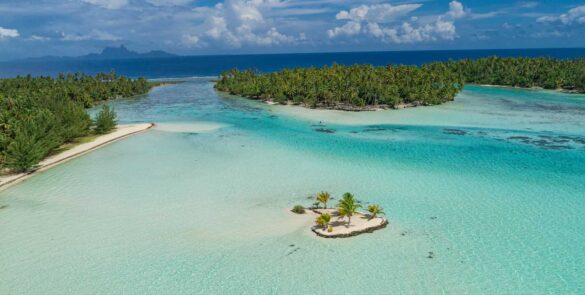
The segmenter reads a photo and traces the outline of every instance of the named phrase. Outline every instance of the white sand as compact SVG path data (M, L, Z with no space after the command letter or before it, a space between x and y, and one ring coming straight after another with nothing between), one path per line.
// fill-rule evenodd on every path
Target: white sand
M0 176L0 190L17 183L39 172L43 171L74 158L121 139L126 137L143 131L150 128L155 125L151 123L143 123L141 124L137 124L119 125L115 131L98 137L91 142L80 144L60 153L44 159L39 164L38 169L32 172L27 173L13 174L4 176Z
M308 210L310 216L311 216L315 219L320 213L324 213L326 212L332 215L330 224L333 230L329 232L325 229L320 227L312 229L316 234L328 237L344 236L366 232L379 227L387 222L386 219L379 216L371 219L366 215L359 213L351 217L351 224L347 227L347 217L342 218L337 215L336 209L317 209L314 211Z

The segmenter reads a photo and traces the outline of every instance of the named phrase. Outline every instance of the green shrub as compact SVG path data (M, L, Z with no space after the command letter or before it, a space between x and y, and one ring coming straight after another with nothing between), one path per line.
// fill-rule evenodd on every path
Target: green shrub
M13 138L9 143L4 153L5 159L4 166L15 172L27 172L36 168L39 161L52 149L59 145L58 140L58 135L54 126L54 118L48 111L39 111L26 117L21 121L15 124Z
M95 122L95 126L94 130L96 134L103 134L107 133L111 131L115 128L117 124L116 115L115 111L107 105L103 105L102 108L96 117Z
M294 213L300 214L304 214L305 212L305 208L303 206L299 205L295 205L291 211Z

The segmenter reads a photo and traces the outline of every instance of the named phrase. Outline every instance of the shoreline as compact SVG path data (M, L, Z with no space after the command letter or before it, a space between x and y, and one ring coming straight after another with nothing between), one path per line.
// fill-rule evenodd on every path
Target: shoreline
M281 102L277 102L270 98L251 97L239 95L217 90L218 91L230 95L232 95L250 100L259 101L271 106L293 106L316 110L329 110L349 112L372 112L388 110L397 110L409 108L432 106L441 105L455 100L443 102L435 105L429 104L424 104L418 101L407 103L400 103L396 105L388 105L384 104L364 106L357 106L349 104L345 104L341 103L332 105L320 104L313 106L302 103L295 103L291 101ZM532 87L526 87L503 85L480 84L471 83L467 84L481 87L498 88L533 90L552 91L560 93L571 94L585 94L585 93L574 90L560 88L556 89L544 89L546 88L536 86Z
M304 103L294 103L291 101L287 101L286 103L282 103L276 102L271 99L267 99L253 98L242 96L243 98L259 101L269 105L294 106L306 108L310 109L327 110L333 110L349 112L373 112L387 110L398 110L406 108L410 108L422 106L429 106L423 104L419 102L405 103L401 103L394 106L382 104L378 105L364 106L356 106L348 104L342 104L326 105L322 104L314 106L311 106Z
M299 107L316 110L332 110L357 113L362 112L372 112L388 110L398 110L407 108L411 108L427 106L434 106L425 104L418 101L407 103L400 103L394 106L385 104L372 105L368 106L359 106L348 104L340 103L332 105L320 104L313 106L308 105L304 103L295 103L291 101L288 101L284 103L274 101L273 99L268 98L252 97L235 94L232 94L228 92L215 89L217 92L232 96L254 101L258 101L271 106L290 106Z
M333 229L332 233L326 230L326 229L317 225L313 225L310 229L317 237L333 239L338 238L348 238L367 233L372 233L378 230L385 228L389 223L388 219L378 216L374 218L370 219L368 214L358 213L353 216L352 223L348 228L346 225L344 219L339 217L335 209L331 208L326 209L306 208L308 212L312 213L313 217L318 216L322 213L330 213L336 220L330 222L330 225Z
M32 171L24 173L12 174L0 176L0 191L27 179L36 174L73 159L112 143L125 138L145 131L151 128L156 124L152 123L139 123L137 124L132 124L118 125L116 129L113 132L99 136L92 141L80 144L62 152L48 157L42 160L39 164L38 168Z
M471 85L483 87L496 88L512 89L531 90L550 91L568 94L585 94L585 92L580 92L576 90L567 89L561 88L551 89L547 89L539 86L525 87L518 86L504 85L481 84L475 84L471 83L467 85Z

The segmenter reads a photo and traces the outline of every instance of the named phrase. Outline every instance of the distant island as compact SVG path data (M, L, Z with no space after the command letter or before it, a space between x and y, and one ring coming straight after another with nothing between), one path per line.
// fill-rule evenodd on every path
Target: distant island
M167 58L179 56L164 51L158 50L149 51L144 53L141 53L127 49L124 45L117 47L106 47L99 53L93 53L85 55L74 57L43 56L43 57L28 58L23 61L35 61L58 60L107 60L130 59L138 59L161 58Z
M383 67L375 67L371 65L354 65L350 66L336 65L319 68L303 68L285 69L271 73L258 73L252 70L243 70L233 69L222 73L215 85L217 90L253 99L257 99L273 103L301 105L306 107L358 111L425 105L434 105L452 101L463 88L466 83L515 87L552 89L585 94L585 59L519 58L501 58L495 57L431 63L418 66L390 65Z

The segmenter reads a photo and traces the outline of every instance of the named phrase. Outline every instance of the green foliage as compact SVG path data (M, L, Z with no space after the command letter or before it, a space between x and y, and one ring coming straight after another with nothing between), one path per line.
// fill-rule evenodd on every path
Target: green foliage
M107 105L103 105L100 111L97 115L95 121L95 125L94 132L97 134L103 134L107 133L111 131L116 127L117 123L116 119L117 115L114 110Z
M328 227L331 220L331 215L328 213L322 213L317 217L315 221L317 225L324 227L322 228L326 228Z
M475 60L468 59L457 61L451 61L447 63L448 68L465 78L463 79L468 83L523 87L539 87L547 89L562 89L573 90L581 93L585 92L585 59L579 59L528 58L502 58L494 56Z
M94 77L80 74L59 75L57 78L28 76L9 79L0 79L0 169L8 168L16 172L28 171L35 168L38 162L64 143L68 143L79 137L90 134L91 119L84 108L92 106L97 102L122 97L127 97L145 93L153 86L143 78L133 80L118 76L114 72L106 74L98 74Z
M324 205L324 209L327 209L327 202L328 202L330 198L330 193L328 192L322 191L316 194L316 200Z
M302 104L311 107L322 107L346 109L361 109L365 107L385 105L395 107L401 104L411 104L434 105L453 100L458 92L462 90L465 83L526 87L541 87L547 89L565 89L585 93L585 59L564 60L545 58L506 58L491 57L474 60L468 59L458 61L436 62L419 66L389 65L385 67L375 67L370 65L334 66L286 69L274 73L260 74L251 70L240 71L234 68L221 74L215 86L218 90L255 99L269 99L282 103Z
M381 207L377 204L371 204L369 205L368 205L367 209L370 214L370 219L372 219L381 214L385 214L382 207Z
M14 138L9 142L5 152L6 160L5 166L10 169L16 172L26 172L36 168L37 163L41 160L51 147L57 144L53 139L57 136L49 126L53 125L54 119L50 118L50 114L46 112L40 112L30 116L19 122L15 125L14 134ZM48 124L42 126L43 122Z
M317 106L339 108L350 106L364 107L381 105L396 106L402 103L436 104L452 100L460 90L463 84L462 78L450 69L443 63L433 63L422 67L408 66L398 66L376 67L369 65L360 65L346 66L336 65L319 68L303 68L288 69L268 74L259 74L251 70L241 71L234 69L221 74L216 84L218 90L257 99L270 99L283 103L290 102L313 107Z
M305 212L305 208L303 206L299 205L295 205L291 211L294 213L300 214L304 214Z
M361 204L357 201L351 193L348 192L344 194L342 198L339 202L337 206L337 210L340 216L343 217L347 217L348 219L348 226L350 225L351 221L351 217L356 214L358 209L361 208Z

